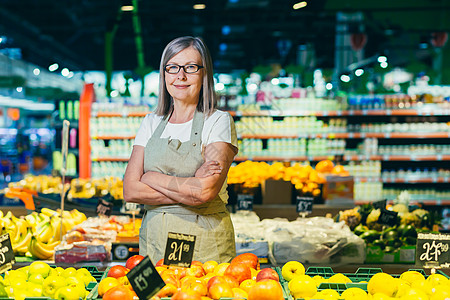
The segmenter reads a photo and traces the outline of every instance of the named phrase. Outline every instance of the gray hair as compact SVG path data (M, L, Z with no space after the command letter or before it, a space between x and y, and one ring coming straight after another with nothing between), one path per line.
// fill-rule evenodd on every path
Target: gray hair
M184 36L172 40L165 48L162 54L160 65L160 73L159 77L160 81L159 86L159 99L156 111L156 115L167 117L172 112L173 108L172 98L167 89L165 83L165 66L171 58L186 48L192 47L200 53L205 72L203 76L203 80L197 110L204 113L207 117L213 113L217 103L217 97L214 90L213 69L211 56L205 44L200 37Z

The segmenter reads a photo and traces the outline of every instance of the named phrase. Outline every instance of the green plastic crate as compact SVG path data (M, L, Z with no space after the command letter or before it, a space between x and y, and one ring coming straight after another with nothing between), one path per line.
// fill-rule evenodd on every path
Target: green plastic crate
M358 268L356 272L354 273L342 273L346 276L354 283L357 283L363 281L368 281L373 275L384 271L380 268Z
M89 294L87 295L86 300L93 300L100 299L102 298L98 297L98 285L101 280L106 277L108 272L111 267L108 267L102 274L102 275L97 282L93 288L91 289Z
M331 267L308 267L305 273L305 274L310 276L311 277L317 276L317 275L322 277L326 279L330 278L331 276L335 275L335 273Z

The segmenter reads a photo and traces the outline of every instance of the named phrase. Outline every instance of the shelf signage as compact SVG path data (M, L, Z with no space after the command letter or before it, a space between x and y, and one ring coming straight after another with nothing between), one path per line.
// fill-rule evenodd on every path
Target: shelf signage
M112 212L113 204L113 203L107 201L101 198L98 201L97 207L96 210L97 214L100 215L110 216Z
M450 234L421 233L418 233L416 248L416 255L415 262L417 266L427 268L450 268L450 253L449 249L450 241Z
M387 199L384 199L384 200L372 202L372 206L376 209L381 209L381 210L386 208L387 203Z
M164 260L164 265L173 265L181 267L190 267L192 262L195 245L196 237L195 235L191 235L178 233L169 232L165 251Z
M305 213L307 214L312 213L312 210L314 198L312 197L305 197L297 196L296 199L296 212L299 213Z
M15 262L15 258L14 251L12 247L9 233L7 233L0 236L0 273L2 273L12 268L12 266Z
M398 221L398 213L393 211L386 210L385 208L380 208L381 212L377 222L384 225L391 226L391 227L396 225Z
M238 194L237 197L237 210L249 210L249 211L253 210L254 195L248 194Z
M140 300L145 300L149 299L155 295L161 288L165 286L165 282L164 282L154 266L147 255L144 259L129 272L126 275L130 283Z

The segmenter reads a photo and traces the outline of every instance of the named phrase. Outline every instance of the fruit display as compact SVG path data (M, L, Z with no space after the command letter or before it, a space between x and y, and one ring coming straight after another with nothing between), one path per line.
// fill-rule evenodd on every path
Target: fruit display
M45 175L25 175L23 179L17 182L12 182L8 184L8 188L21 188L33 191L44 194L60 194L62 189L61 177L57 177Z
M25 216L17 217L10 211L5 214L0 210L0 221L2 226L2 230L1 234L9 233L13 249L16 255L22 255L31 256L38 259L49 259L53 257L55 247L61 243L61 236L67 233L75 226L83 222L86 218L85 214L75 209L70 211L64 211L62 221L61 218L60 210L54 210L47 208L42 208L40 213L33 212Z
M289 261L281 267L282 280L287 284L290 295L295 299L331 299L358 300L381 299L401 299L405 300L416 299L430 300L447 299L450 297L450 288L448 276L443 273L438 273L427 275L416 270L411 270L405 271L399 275L395 274L393 275L382 272L381 269L376 272L372 273L368 271L365 277L357 276L359 273L336 273L332 272L320 275L313 271L309 274L309 269L305 271L303 264L297 261Z
M8 297L12 299L21 300L31 297L47 297L50 299L62 299L66 300L75 299L86 299L88 293L87 288L90 282L97 282L88 269L84 268L75 269L74 267L63 268L61 267L52 267L46 263L41 261L35 261L28 266L13 270L6 271L5 275L0 282L0 297Z

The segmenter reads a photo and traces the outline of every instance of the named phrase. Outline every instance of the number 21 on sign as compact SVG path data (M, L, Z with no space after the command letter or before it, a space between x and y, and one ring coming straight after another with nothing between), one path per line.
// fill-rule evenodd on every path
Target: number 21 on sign
M437 243L433 240L431 244L429 243L431 242L427 242L423 244L423 249L427 250L426 251L426 252L421 254L420 259L420 260L425 261L430 261L432 260L437 261L439 257L442 252L447 252L449 247L449 245L441 242ZM434 255L434 260L433 258Z
M181 242L178 246L178 244L175 240L171 245L171 249L175 249L174 250L169 256L169 260L178 261L176 260L180 261L182 256L182 252L188 252L189 250L189 246L188 244L184 244L184 242Z

